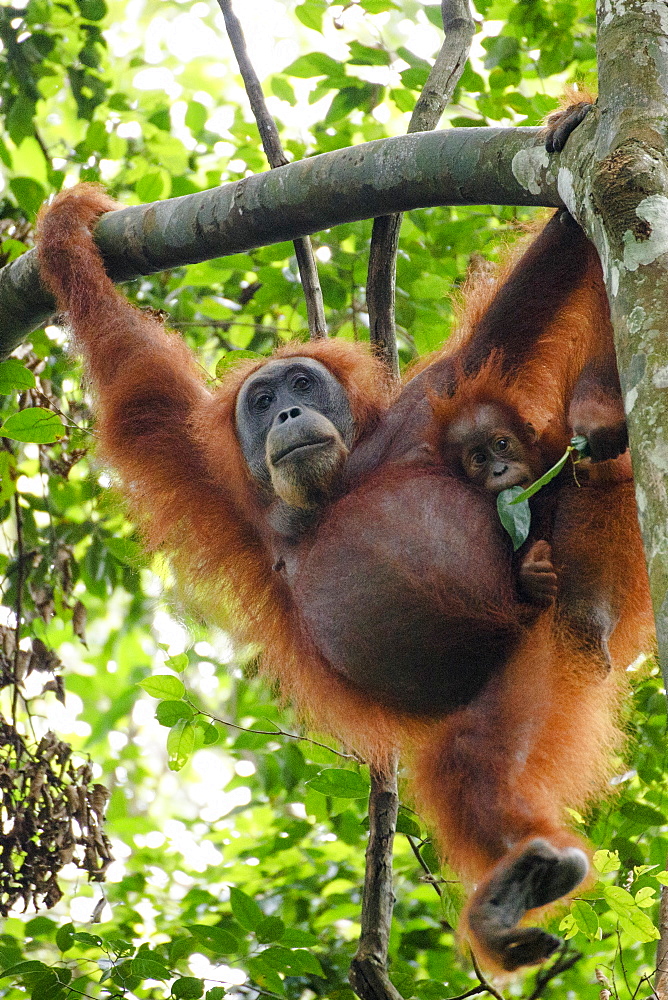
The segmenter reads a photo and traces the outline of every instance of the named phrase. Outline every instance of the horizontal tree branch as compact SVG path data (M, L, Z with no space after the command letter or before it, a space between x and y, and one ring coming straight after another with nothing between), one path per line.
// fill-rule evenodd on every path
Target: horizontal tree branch
M249 250L311 234L339 224L435 205L495 204L562 207L563 203L557 188L558 155L548 157L543 147L540 127L511 128L463 128L393 137L315 156L206 191L144 205L129 207L102 217L95 234L111 277L118 282L170 268ZM0 356L8 354L36 327L48 320L55 309L51 298L40 285L34 250L0 270Z

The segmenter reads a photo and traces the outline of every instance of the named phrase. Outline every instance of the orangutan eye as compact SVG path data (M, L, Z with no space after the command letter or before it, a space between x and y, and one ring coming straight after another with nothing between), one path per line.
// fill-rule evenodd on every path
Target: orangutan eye
M259 412L266 411L271 406L274 397L271 393L263 392L254 397L252 403L252 409Z
M306 376L300 373L295 379L293 383L293 389L294 389L300 392L304 392L311 388L311 380Z
M472 466L476 468L480 468L485 465L486 461L486 456L484 452L474 452L470 457L470 461Z
M498 439L495 443L495 449L499 452L506 452L510 447L510 440L503 437Z

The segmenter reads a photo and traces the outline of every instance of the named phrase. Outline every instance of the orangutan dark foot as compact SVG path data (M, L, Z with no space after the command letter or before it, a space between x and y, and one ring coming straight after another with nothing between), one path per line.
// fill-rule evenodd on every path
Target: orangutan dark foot
M548 153L560 152L564 147L569 136L582 121L594 106L588 102L580 102L553 114L548 119L545 143L545 148Z
M535 964L548 958L560 945L560 939L536 927L520 928L516 926L527 911L547 905L572 891L588 874L588 861L583 851L574 847L557 849L544 839L535 839L517 856L500 864L487 882L480 886L472 900L468 916L469 926L486 953L505 970L511 971L525 965Z
M511 972L525 966L540 964L551 956L562 944L561 939L537 927L529 927L488 934L483 943L486 951L504 971Z

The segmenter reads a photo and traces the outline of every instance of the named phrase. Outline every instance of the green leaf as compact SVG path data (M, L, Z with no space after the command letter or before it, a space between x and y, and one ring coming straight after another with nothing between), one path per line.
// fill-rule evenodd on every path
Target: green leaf
M202 728L203 736L203 746L212 746L219 742L221 738L221 732L215 724L211 723L205 723L202 719L198 720L198 725Z
M399 111L404 112L402 113L412 112L415 105L415 100L411 91L401 88L397 89L392 89L390 92L390 97L395 104Z
M198 101L189 101L185 117L185 125L194 133L199 133L203 130L209 115L208 109Z
M27 960L15 964L9 967L0 973L0 979L7 978L17 978L23 975L44 971L49 971L49 967L42 962L35 960Z
M247 961L247 965L249 973L256 984L260 986L263 990L273 994L280 995L285 992L283 982L276 972L267 965L263 960L265 952L261 952L259 955L251 956Z
M175 700L182 699L185 694L185 686L179 679L171 675L159 674L144 679L138 683L150 696L157 698L171 700Z
M102 938L98 935L92 934L86 931L77 931L74 936L76 942L85 948L98 948L102 946Z
M183 672L188 667L189 663L188 653L182 652L166 659L165 666L179 673Z
M571 912L579 929L591 940L596 938L599 928L599 923L597 915L590 904L583 900L576 900L571 905Z
M202 979L191 977L181 977L173 982L171 986L171 995L182 1000L197 1000L204 995L204 984Z
M139 543L130 538L122 537L106 536L105 541L106 547L118 561L130 566L134 568L143 561L143 550Z
M650 918L639 908L630 893L621 887L617 886L605 886L603 892L606 901L618 918L622 928L636 940L644 943L654 940L659 939L660 935Z
M14 455L6 451L0 451L0 504L4 504L9 499L13 496L16 491L16 478L15 474L16 466L16 459Z
M437 873L440 869L440 860L433 844L429 841L422 846L420 850L420 854L423 860L432 874Z
M359 773L345 769L330 768L321 771L309 781L306 784L316 791L328 796L344 798L362 798L369 795L369 784Z
M183 719L187 721L193 718L194 713L194 709L184 701L180 700L167 700L159 703L156 709L156 719L162 726L173 727L179 720Z
M647 908L653 905L656 901L656 889L651 887L643 887L635 895L635 899L636 905L642 908Z
M327 6L324 0L306 0L295 8L295 16L306 26L320 32L322 31L322 20Z
M397 832L405 835L412 836L419 839L421 835L421 830L419 825L414 818L409 815L404 811L400 810L398 815L396 828Z
M525 542L529 535L531 523L531 515L528 500L515 506L514 502L522 491L520 486L515 486L500 492L497 497L497 509L499 517L504 528L511 537L515 552Z
M189 721L181 718L172 728L168 734L166 744L168 756L168 766L170 770L177 771L182 769L189 759L195 749L195 734L193 724Z
M25 977L25 985L29 989L31 1000L64 1000L66 994L62 984L55 971L50 969L45 973L36 977L32 976Z
M170 978L173 973L160 961L153 957L145 957L139 955L131 960L131 969L133 974L143 979L154 979L164 981Z
M225 997L226 991L224 987L220 986L216 986L207 991L206 995L205 1000L221 1000Z
M361 7L371 14L375 14L398 9L397 4L392 1L394 0L361 0L360 5Z
M623 804L621 808L621 812L623 816L644 829L655 826L662 826L667 822L664 813L644 803L630 801Z
M42 407L30 407L11 415L0 428L0 435L18 441L44 444L52 443L65 436L65 432L60 416Z
M294 62L283 70L283 75L304 78L318 76L331 76L337 79L344 78L344 72L340 63L324 53L316 52L296 58Z
M216 365L215 374L217 379L223 379L232 367L242 360L249 359L255 359L262 360L263 356L254 351L246 350L233 350L227 352L224 356L220 358Z
M598 873L605 874L621 869L621 863L618 852L612 852L608 850L602 849L595 852L593 856L593 865Z
M287 928L281 940L285 946L294 947L310 947L318 943L318 939L315 935L297 928Z
M313 974L324 978L323 970L317 958L310 952L302 949L292 950L279 946L273 946L261 953L261 958L266 965L277 972L281 972L290 976L299 976Z
M374 65L385 66L390 64L390 53L385 49L366 46L353 39L350 44L350 56L349 63L355 65Z
M56 943L61 952L66 952L72 947L75 941L75 928L71 922L60 927L56 933Z
M135 192L142 203L149 203L157 201L165 197L169 190L169 180L164 171L159 170L155 170L146 174L138 180L135 186Z
M102 20L105 16L107 12L107 6L104 0L77 0L77 4L84 18L92 20Z
M285 931L285 926L282 920L276 916L269 916L262 920L258 926L255 933L258 941L265 944L283 939Z
M256 901L237 888L232 886L230 889L230 900L232 912L235 918L244 929L254 932L265 919L265 915Z
M236 954L239 950L239 942L232 934L220 927L201 924L193 924L186 927L199 944L203 945L211 951L218 955L225 955Z
M294 90L288 81L281 76L275 75L270 79L270 88L272 93L278 98L286 102L294 107L297 103L297 99Z
M39 916L30 920L25 926L26 934L31 937L39 937L50 936L56 928L55 922L47 917Z
M527 488L523 490L513 499L512 504L519 504L529 499L543 487L558 475L563 468L570 454L575 449L570 445L566 450L563 456L546 472L537 480ZM512 488L517 490L517 487Z
M572 914L568 913L560 922L559 926L559 930L565 940L569 940L578 934L578 927Z
M28 214L35 215L44 201L47 195L45 188L38 182L30 177L16 177L9 181L9 186L20 207Z
M18 359L10 358L0 363L0 394L6 394L16 389L21 390L32 388L36 385L36 380L34 374L28 369Z

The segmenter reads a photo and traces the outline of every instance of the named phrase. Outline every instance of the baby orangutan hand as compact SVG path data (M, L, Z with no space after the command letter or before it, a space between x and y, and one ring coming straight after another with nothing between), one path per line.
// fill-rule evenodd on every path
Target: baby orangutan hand
M524 599L533 605L544 608L550 607L556 599L558 582L552 559L551 547L547 541L539 540L532 545L522 559L519 571L519 582L520 590Z

